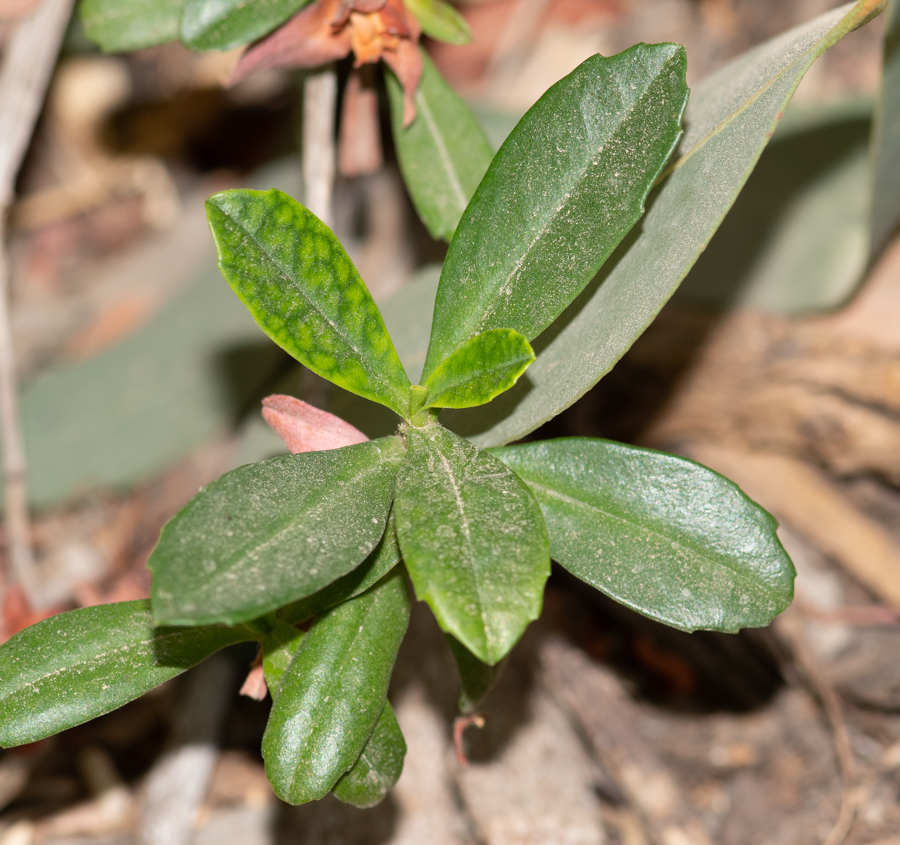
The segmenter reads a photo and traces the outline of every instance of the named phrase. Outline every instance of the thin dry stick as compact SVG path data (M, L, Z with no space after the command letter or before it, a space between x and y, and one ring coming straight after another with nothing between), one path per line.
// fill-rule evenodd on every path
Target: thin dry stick
M5 509L4 520L9 561L16 578L32 603L36 593L36 579L31 544L25 475L26 467L16 394L16 371L9 308L9 265L6 251L5 220L14 192L14 183L33 131L72 9L73 0L44 0L33 14L18 24L8 43L0 73L0 423L5 485Z
M841 845L848 835L856 813L857 801L854 788L856 780L856 768L846 723L844 719L840 700L834 688L822 674L817 660L809 647L796 611L792 608L777 619L776 626L789 642L798 664L810 685L820 700L833 732L835 747L843 782L841 804L837 820L823 845Z
M337 89L337 78L333 64L307 74L304 83L304 99L302 151L305 205L328 226L332 227L332 198L335 169L335 124Z

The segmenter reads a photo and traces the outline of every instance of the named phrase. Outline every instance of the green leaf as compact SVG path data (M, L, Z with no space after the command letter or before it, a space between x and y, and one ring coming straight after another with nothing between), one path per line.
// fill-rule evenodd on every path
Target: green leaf
M441 0L404 0L405 7L414 14L420 24L424 34L439 41L458 45L469 44L472 40L472 32L464 17L450 4Z
M680 120L689 93L684 78L686 63L684 50L680 45L637 45L614 57L593 56L548 90L525 115L498 152L462 218L444 264L425 369L426 378L462 342L493 327L513 328L530 340L542 332L582 290L643 213L645 199L681 136Z
M272 709L262 743L267 775L278 797L296 805L323 797L357 761L385 705L388 684L398 650L408 624L409 598L402 572L396 569L369 591L330 610L313 623L284 676Z
M426 382L423 408L465 408L484 404L513 386L535 358L532 348L526 339L516 331L505 329L492 329L465 342L437 367ZM420 409L411 407L411 414Z
M386 73L386 84L390 102L392 131L402 176L419 216L433 237L450 241L465 209L492 160L494 152L480 125L468 106L449 86L423 51L423 74L415 97L416 117L408 127L403 127L404 104L402 87L393 73Z
M91 607L62 613L24 629L0 646L0 746L9 747L34 742L114 710L190 668L226 646L256 638L247 628L206 627L186 629L154 628L148 601L134 601Z
M281 681L305 634L302 630L296 628L281 619L276 619L271 622L270 630L263 636L261 643L263 658L263 666L266 683L273 701L277 696Z
M388 406L402 417L408 410L410 384L375 303L343 247L329 229L309 211L281 191L234 190L218 194L207 200L207 213L218 252L220 270L266 334L305 366L346 390Z
M673 455L592 438L570 438L491 450L527 482L540 504L547 525L553 558L575 575L630 608L666 624L687 631L701 629L734 632L741 628L765 626L789 604L793 594L794 567L776 536L777 522L732 482L704 466Z
M528 623L539 616L544 584L550 572L548 539L539 508L527 487L497 459L434 423L421 428L407 428L408 458L397 479L394 510L401 551L418 598L428 603L442 629L457 638L481 661L493 665L500 661L518 640Z
M350 770L338 780L333 789L333 793L339 800L361 808L370 808L380 803L400 777L407 748L404 738L390 702L386 702L372 733L359 757Z
M176 40L179 36L179 23L185 0L83 0L78 7L86 35L105 52L126 52Z
M279 618L292 622L300 622L315 616L337 605L366 591L397 565L400 561L400 553L396 538L393 516L388 521L386 530L375 550L354 570L323 589L278 611Z
M745 53L695 87L684 119L688 130L680 145L681 156L648 204L647 213L617 255L547 333L534 344L537 358L517 387L480 410L447 419L447 424L482 445L497 445L519 439L573 403L610 370L658 313L708 244L759 158L797 85L814 60L848 32L865 22L875 3L846 4Z
M281 456L230 471L202 490L165 526L148 564L153 573L152 594L154 616L159 622L188 625L251 620L318 591L354 569L375 548L385 529L397 471L403 460L403 448L399 438L391 437L332 450Z
M492 666L486 664L479 660L453 636L447 634L447 640L457 665L461 682L461 690L458 702L458 707L462 714L468 715L477 711L480 706L499 680L502 674L505 662Z
M900 2L893 0L888 4L887 25L885 35L883 69L880 95L876 112L873 142L874 163L871 249L873 258L879 254L900 225Z
M297 11L308 4L311 0L182 0L184 7L180 25L180 36L185 45L195 50L228 50L247 44L268 33L287 20Z

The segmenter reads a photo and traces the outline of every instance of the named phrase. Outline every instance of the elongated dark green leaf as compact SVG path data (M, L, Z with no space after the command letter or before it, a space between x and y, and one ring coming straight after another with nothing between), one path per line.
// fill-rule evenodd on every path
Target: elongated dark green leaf
M349 391L387 406L402 416L408 411L410 385L376 305L351 261L333 233L307 209L281 191L236 190L218 194L207 200L207 211L223 275L269 337L311 370Z
M465 342L435 369L424 386L427 390L422 408L465 408L480 405L490 401L496 396L512 387L534 360L534 353L528 341L519 333L508 329L492 329Z
M706 247L754 167L795 88L816 58L850 31L864 23L879 4L873 0L835 9L742 55L695 87L685 116L686 134L680 145L680 157L651 201L639 227L584 293L534 345L538 358L517 386L481 409L447 417L447 424L482 445L499 445L522 437L569 406L606 374L650 323Z
M794 568L776 536L777 522L744 494L734 483L703 466L673 455L592 438L571 438L491 450L528 483L541 506L549 533L552 556L570 572L623 604L661 622L683 630L708 629L733 632L741 628L765 626L788 605L793 595Z
M872 224L871 246L873 256L877 256L900 225L900 2L892 0L888 5L887 26L885 34L883 69L880 95L876 113L873 140L873 154L874 158Z
M502 674L505 662L492 666L486 664L479 660L453 636L447 634L447 639L458 668L461 682L461 690L458 702L459 710L464 714L468 715L476 712L484 700L494 687Z
M36 741L110 712L184 671L228 645L256 638L245 627L154 628L148 601L135 601L91 607L63 613L42 621L18 633L0 647L0 747L10 747Z
M156 621L178 624L232 623L253 619L314 593L353 570L375 548L384 531L398 469L404 457L400 438L390 437L333 450L281 456L233 470L203 489L165 526L148 565L153 573L152 596Z
M249 43L270 32L311 1L309 0L182 0L184 9L180 25L180 37L187 46L196 50L229 50Z
M369 591L330 610L313 623L284 676L268 722L262 745L267 775L278 797L296 805L323 797L357 761L384 707L388 684L397 653L408 623L409 599L402 572L396 569Z
M78 7L86 35L106 52L125 52L176 40L179 36L179 23L185 0L83 0Z
M518 124L499 151L462 218L444 263L425 369L426 378L461 342L492 328L513 328L530 340L544 330L582 290L642 214L646 197L681 136L680 120L689 93L684 79L686 63L683 47L671 44L639 45L608 59L596 54L547 91Z
M415 95L416 117L407 128L403 128L403 89L393 73L386 73L386 83L390 100L392 129L402 176L419 215L432 237L450 241L462 214L491 162L494 152L478 122L465 102L453 91L423 51L424 66L421 82Z
M383 536L375 550L354 570L323 589L299 601L282 608L278 613L279 618L292 622L302 622L366 591L400 562L400 553L396 538L393 519L390 518Z
M401 551L418 598L429 603L442 629L455 637L483 662L493 665L500 661L518 640L528 623L540 615L544 584L549 574L548 539L539 508L527 487L497 459L436 424L407 430L408 458L397 480L394 511Z
M415 15L421 26L424 34L437 40L458 45L470 43L472 39L472 32L464 17L452 6L443 0L404 0L404 5Z
M362 808L368 808L378 804L396 783L400 776L407 747L392 706L386 702L373 731L359 757L350 770L338 780L333 789L334 795L343 802Z
M285 621L277 619L272 622L270 630L263 636L261 643L263 658L263 666L266 683L273 701L277 696L279 687L282 679L305 634Z

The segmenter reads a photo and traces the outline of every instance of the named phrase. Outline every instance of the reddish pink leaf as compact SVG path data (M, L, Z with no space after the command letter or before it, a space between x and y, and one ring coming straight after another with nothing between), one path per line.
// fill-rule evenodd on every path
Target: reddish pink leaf
M364 442L369 439L353 426L334 415L316 408L294 397L283 395L272 395L263 400L263 415L266 421L284 441L290 452L295 454L304 452L328 450Z
M240 695L246 696L258 701L262 701L266 696L268 692L267 684L265 678L263 665L252 667L239 692Z

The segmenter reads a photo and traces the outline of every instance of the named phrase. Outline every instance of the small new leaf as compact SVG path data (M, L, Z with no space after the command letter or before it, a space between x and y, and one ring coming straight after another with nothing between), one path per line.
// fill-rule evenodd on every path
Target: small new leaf
M369 591L338 606L315 620L282 678L261 745L268 777L277 795L288 803L299 804L322 798L355 763L369 739L385 705L388 684L398 650L408 623L410 602L402 573L395 570Z
M148 565L153 573L152 594L154 617L161 622L186 625L247 621L309 596L356 568L380 542L388 518L395 478L403 459L403 446L396 436L332 450L277 457L228 472L197 494L164 528Z
M400 777L407 748L403 735L390 702L386 702L372 733L359 757L350 770L338 780L333 789L333 793L339 800L361 808L370 808L380 803Z
M518 640L528 623L540 615L544 584L550 572L549 545L539 506L524 483L500 461L435 423L422 428L407 428L408 459L397 479L394 508L397 532L403 557L418 598L428 603L442 629L457 638L482 662L493 665L499 662Z
M318 218L292 198L278 190L263 191L237 190L220 193L207 200L207 213L218 252L221 272L267 335L309 369L349 391L387 406L403 417L407 411L410 384L375 303L340 242Z
M243 627L155 628L148 601L133 601L92 607L65 612L26 628L0 646L0 746L6 748L34 742L114 710L190 668L226 646L256 638L252 632Z
M513 386L535 358L531 345L522 335L512 329L494 329L483 333L465 342L445 359L432 373L424 385L428 389L422 408L466 408L484 404Z
M741 628L765 626L788 605L793 595L794 568L776 535L777 522L732 482L704 466L673 455L592 438L570 438L491 450L514 470L532 489L544 513L553 558L576 576L630 608L686 632L701 629L734 632Z
M185 45L194 50L229 50L249 43L268 33L284 22L300 9L308 4L310 0L226 0L182 0L184 8L180 24L180 36Z

